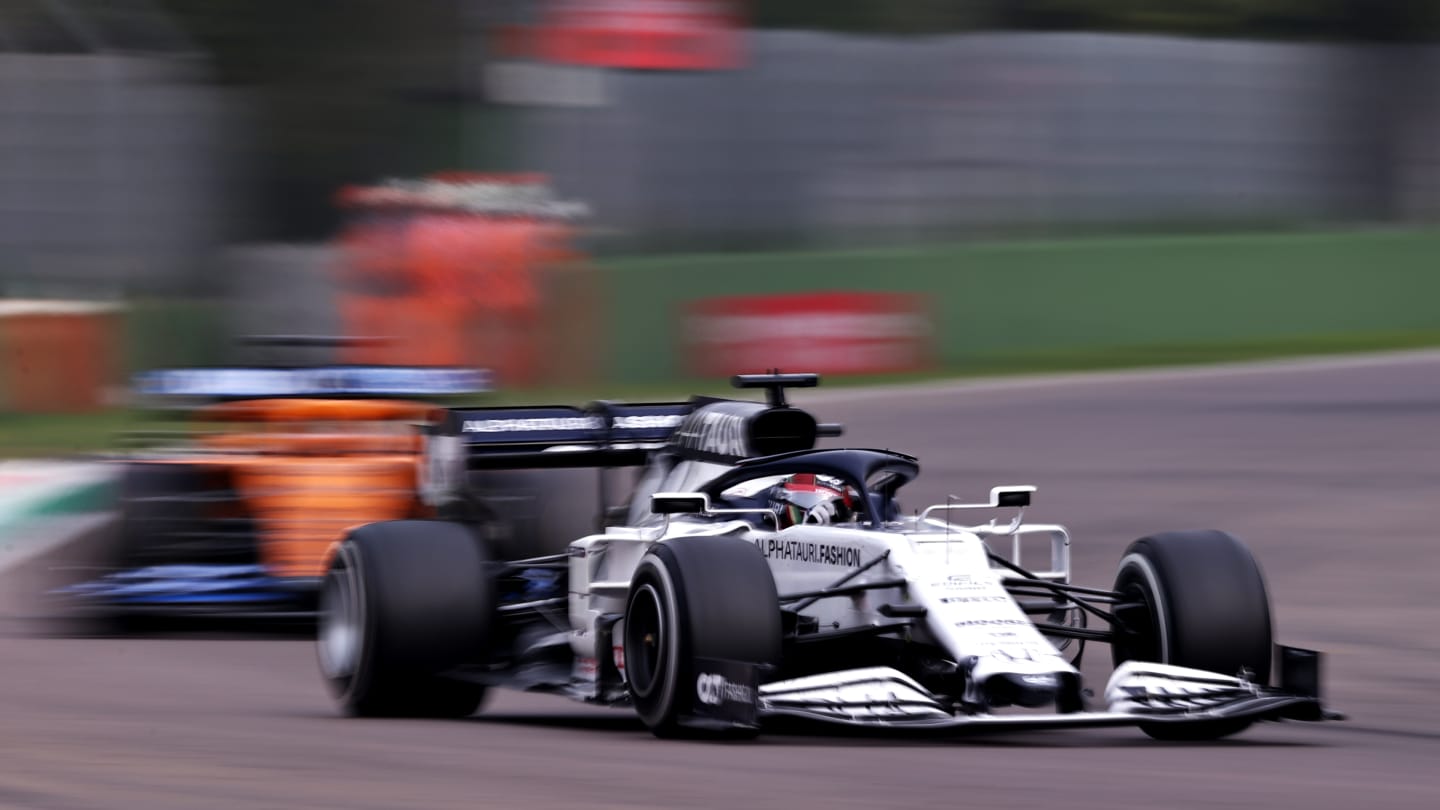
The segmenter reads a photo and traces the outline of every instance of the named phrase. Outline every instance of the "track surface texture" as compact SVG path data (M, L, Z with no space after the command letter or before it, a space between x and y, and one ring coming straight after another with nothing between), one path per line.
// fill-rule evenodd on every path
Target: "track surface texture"
M0 808L503 807L908 807L943 806L1429 808L1440 794L1440 636L1436 636L1440 459L1440 356L1419 354L1399 359L1141 375L1104 375L1085 381L928 386L881 395L824 390L795 397L822 418L848 424L845 445L890 447L920 454L925 471L903 496L909 508L957 495L978 501L992 484L1033 483L1040 487L1030 517L1071 527L1076 581L1108 587L1123 547L1137 536L1160 530L1211 527L1232 531L1249 542L1265 569L1274 605L1278 641L1326 650L1328 702L1352 718L1343 724L1265 724L1232 740L1200 745L1156 743L1133 729L1077 730L946 739L852 735L812 726L737 744L655 740L626 711L590 709L555 698L497 692L483 713L464 721L354 720L338 716L319 680L308 641L204 634L161 638L46 638L11 625L0 646ZM1087 653L1086 675L1097 689L1108 674L1108 649L1097 644Z

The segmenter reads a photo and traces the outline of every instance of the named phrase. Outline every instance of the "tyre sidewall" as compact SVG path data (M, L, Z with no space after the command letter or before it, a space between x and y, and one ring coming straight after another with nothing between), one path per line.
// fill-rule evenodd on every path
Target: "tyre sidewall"
M1247 669L1253 681L1267 684L1271 672L1272 642L1271 612L1263 575L1250 552L1234 536L1216 531L1162 533L1137 540L1123 554L1115 588L1120 591L1129 583L1139 582L1145 590L1157 638L1158 662L1234 676Z
M483 695L483 687L446 680L438 676L455 667L484 657L495 615L495 590L488 573L483 542L462 526L438 521L395 521L368 525L354 531L337 550L326 576L348 576L357 614L358 645L353 672L346 677L325 676L333 692L349 713L363 715L450 714L446 707L465 705L468 694ZM326 664L321 650L322 671Z
M1234 676L1246 671L1255 683L1269 682L1272 653L1272 619L1263 575L1249 550L1233 536L1217 531L1192 531L1152 535L1133 542L1122 557L1114 590L1130 596L1140 590L1147 604L1150 624L1145 637L1126 644L1111 644L1115 665L1131 659L1152 661ZM1242 732L1254 722L1249 718L1228 718L1191 722L1155 722L1139 724L1144 733L1159 740L1192 742L1214 740Z
M637 567L627 606L627 614L637 598L647 598L652 590L657 599L661 621L661 647L657 672L652 674L652 681L643 694L630 682L630 693L637 712L645 724L652 729L673 729L692 705L687 691L681 687L693 679L693 664L684 620L683 583L671 554L661 546L647 554ZM625 658L631 660L631 627L627 621L625 641Z
M781 629L778 598L768 565L749 542L731 537L693 537L657 543L643 557L634 574L626 614L649 586L660 596L662 620L670 630L662 640L663 661L659 679L650 690L638 690L630 683L631 700L644 723L659 735L668 735L695 716L698 698L696 691L697 661L712 660L767 667L780 663ZM625 660L632 661L635 626L627 621L625 632Z

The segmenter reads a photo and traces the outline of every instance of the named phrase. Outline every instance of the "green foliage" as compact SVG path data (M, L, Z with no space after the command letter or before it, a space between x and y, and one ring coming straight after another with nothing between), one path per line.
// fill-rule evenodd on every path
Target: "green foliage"
M902 33L936 33L979 28L1038 30L1084 30L1247 38L1406 41L1432 39L1440 29L1440 1L1434 0L759 0L753 15L758 27L818 29L851 32Z
M855 33L937 33L983 27L991 18L993 0L826 0L760 0L752 6L752 25L763 28L787 28L837 31Z

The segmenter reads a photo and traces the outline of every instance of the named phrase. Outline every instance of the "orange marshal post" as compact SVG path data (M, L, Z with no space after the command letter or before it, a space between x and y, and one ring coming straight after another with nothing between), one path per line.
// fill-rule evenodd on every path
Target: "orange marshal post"
M584 206L554 199L542 175L447 173L416 181L393 181L376 186L344 188L339 203L354 215L341 237L340 285L342 318L349 333L385 339L347 348L342 359L348 362L488 367L503 385L522 386L540 382L547 374L536 352L549 342L546 328L558 328L546 311L544 275L563 265L572 276L584 256L572 246L576 235L573 220L584 213Z

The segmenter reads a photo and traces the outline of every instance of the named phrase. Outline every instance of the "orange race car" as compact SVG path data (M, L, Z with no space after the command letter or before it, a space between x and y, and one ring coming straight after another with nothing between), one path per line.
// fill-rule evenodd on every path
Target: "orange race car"
M489 388L486 372L456 368L372 366L197 369L151 372L136 379L137 393L199 403L190 413L195 426L179 444L132 453L119 460L120 531L114 573L64 589L65 594L103 612L155 614L309 615L328 550L351 527L376 521L425 516L427 510L418 494L423 475L418 467L426 426L435 408L417 397L475 393Z

